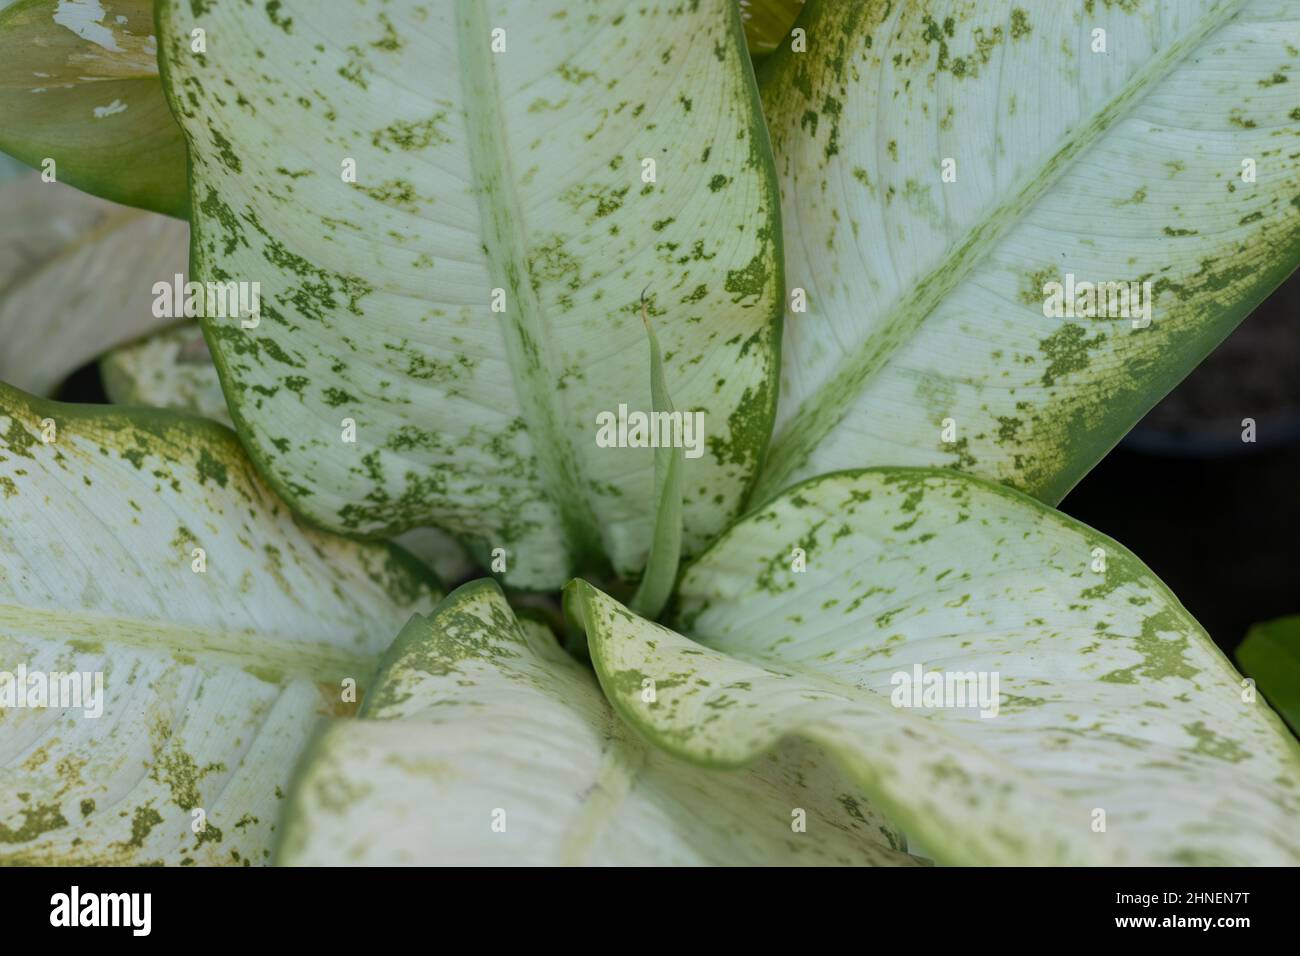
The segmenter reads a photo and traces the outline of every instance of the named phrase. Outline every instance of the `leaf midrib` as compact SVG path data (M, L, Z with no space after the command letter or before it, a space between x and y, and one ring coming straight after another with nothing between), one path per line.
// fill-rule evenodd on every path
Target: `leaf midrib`
M599 686L593 679L594 692L599 695L606 724L607 746L601 757L599 768L575 817L570 821L561 838L559 855L561 864L567 866L585 865L592 850L601 838L615 823L616 818L640 780L649 756L649 750L629 733L605 698Z
M561 377L550 345L556 338L530 279L522 207L517 197L492 53L489 47L490 28L481 0L457 0L458 48L460 55L460 75L471 168L481 217L484 245L493 280L507 290L508 298L500 320L516 392L539 465L546 496L560 514L574 567L583 567L602 552L600 526L586 494L580 464L567 430L561 425L556 383Z
M912 292L899 299L882 317L858 348L840 362L834 374L809 394L771 442L766 468L749 500L760 503L780 491L845 415L871 379L887 365L887 360L920 331L926 319L999 241L1017 225L1042 195L1066 173L1073 161L1096 142L1141 99L1240 10L1249 0L1226 0L1144 66L1084 124L1072 132L1050 157L1006 191L1012 196L970 229L958 247L940 265L916 281ZM781 49L781 69L774 69L764 78L778 84L792 67L788 49ZM807 8L801 19L813 20Z
M363 678L373 670L377 657L317 642L300 641L283 635L254 629L239 631L140 617L126 617L66 609L35 608L0 603L0 642L30 637L63 641L81 641L90 647L101 645L107 650L116 645L173 655L223 659L233 665L291 677L303 677L318 681L333 681L344 677Z

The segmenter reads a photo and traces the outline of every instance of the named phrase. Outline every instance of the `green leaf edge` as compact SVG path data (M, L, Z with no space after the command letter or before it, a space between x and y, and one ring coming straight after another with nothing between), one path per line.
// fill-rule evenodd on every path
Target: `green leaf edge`
M229 427L208 418L171 409L154 407L62 402L37 396L0 380L0 415L12 415L11 408L25 406L38 415L54 418L61 429L67 422L92 421L102 426L111 426L116 422L161 436L167 432L202 435L216 443L226 445L232 456L251 464L251 459L239 438ZM399 545L383 538L368 543L386 548L398 563L439 594L445 595L448 590L433 568ZM347 540L346 536L316 528L307 524L294 512L295 519L316 532ZM266 485L265 477L258 471L256 477Z
M734 761L709 759L662 736L625 703L621 696L611 691L611 676L602 657L602 640L590 632L588 610L599 589L577 577L564 588L565 604L588 632L587 645L595 672L611 708L649 743L668 754L698 766L716 769L735 769L748 766L774 749L784 737L803 736L824 747L848 778L894 824L925 847L925 852L941 865L969 865L973 862L945 855L943 834L931 831L925 819L906 806L882 796L861 783L860 757L789 728L768 745ZM1112 538L1060 512L1040 500L1014 488L947 468L878 466L868 468L836 470L802 481L773 495L738 519L702 552L682 569L682 575L722 544L736 527L778 499L819 482L872 474L923 477L930 476L971 482L1031 508L1041 516L1086 529L1102 543L1135 562L1168 598L1174 608L1195 621L1174 594L1140 558ZM1300 764L1300 742L1291 735L1281 717L1269 706L1263 708L1264 720L1273 722L1275 731L1289 740L1292 757ZM675 606L664 624L688 640L705 645L680 627ZM1234 665L1211 639L1205 642L1227 668L1236 672Z
M1212 328L1203 329L1207 343L1183 374L1161 365L1159 375L1150 380L1148 394L1153 399L1137 406L1120 407L1115 414L1117 420L1128 419L1128 426L1112 436L1101 429L1092 429L1071 444L1075 450L1068 467L1057 472L1053 480L1033 488L1017 489L1050 506L1058 504L1125 436L1161 399L1167 395L1197 367L1266 299L1294 273L1300 271L1300 230L1296 231L1294 242L1288 247L1278 266L1257 276L1248 293L1221 311ZM802 9L782 42L770 53L763 56L756 67L758 89L763 90L788 59L796 55L792 50L794 27L805 28L818 15L825 0L805 0ZM770 488L771 482L765 476L751 491L767 492L764 503L814 478ZM965 472L960 473L988 481L980 476ZM766 473L766 457L761 470Z
M771 365L767 385L767 406L761 413L764 421L763 438L756 450L755 468L740 499L742 503L735 522L749 510L749 504L760 484L767 465L776 421L781 389L782 348L788 296L784 241L784 228L780 181L776 166L776 159L762 103L761 86L755 65L748 51L748 40L740 13L739 2L729 3L733 38L741 56L742 68L748 80L751 130L761 148L760 153L769 202L772 208L774 277L777 295L774 300L767 344L771 355ZM720 533L703 551L710 550Z
M59 181L92 195L124 205L147 210L185 221L190 219L190 165L187 139L177 122L177 130L185 147L185 189L165 188L161 191L144 184L132 186L124 185L112 178L104 179L94 175L82 175L73 167L70 176L62 163L59 172ZM47 153L35 147L26 147L16 143L6 134L7 127L0 124L0 150L39 172ZM47 0L18 0L10 6L0 10L0 34L9 28L8 21L18 10L47 5ZM170 112L172 102L165 85L160 82ZM145 178L148 184L156 184L161 177L152 174ZM155 4L154 10L155 32L157 29L157 8ZM160 76L161 81L161 56L159 56Z
M368 535L344 534L327 528L300 507L287 486L262 459L251 437L253 431L233 397L237 394L236 384L217 341L207 322L199 319L199 327L212 359L236 435L247 458L251 461L260 477L304 524L317 530L326 531L356 540L376 541L388 539L391 535L383 533ZM174 91L171 75L171 65L166 52L161 0L155 0L154 9L155 35L157 39L157 54L161 86L169 107L175 116L179 111L176 102L180 96ZM198 282L206 281L195 269L195 252L200 246L201 229L198 220L191 222L187 267L188 280ZM186 181L188 197L192 206L196 190L193 162L188 158L192 144L183 124L181 130L187 145L187 160Z
M270 866L294 865L283 862L289 832L298 819L297 793L301 790L303 780L315 765L331 731L340 722L369 718L374 699L374 690L382 681L384 675L402 656L409 645L426 637L420 626L433 619L457 604L486 590L494 593L509 603L502 586L494 578L479 578L461 585L447 594L426 614L413 614L403 626L368 677L367 692L354 718L338 718L320 721L299 752L298 760L289 778L285 802L276 826L271 845Z
M1255 681L1267 701L1296 735L1300 736L1300 614L1282 617L1254 624L1236 651L1235 656L1242 672Z
M763 420L762 439L755 447L755 464L746 486L738 497L741 504L737 519L744 514L765 470L780 398L782 343L787 298L780 185L755 70L749 52L738 3L727 3L732 39L742 71L742 81L748 92L750 130L760 148L762 169L772 215L775 295L766 329L770 363L766 382L765 407L754 409ZM206 321L200 319L199 326L210 351L236 435L260 477L304 524L315 529L361 541L388 540L407 529L384 529L368 534L341 532L325 525L299 507L297 499L266 464L251 439L252 429L233 397L239 394L223 353ZM155 0L154 15L160 79L163 93L174 115L179 112L175 104L179 96L174 90L161 13L164 0ZM197 222L191 222L188 279L199 282L206 281L195 268L195 251L200 245L200 230ZM178 121L187 145L186 179L190 201L195 194L194 168L189 153L189 135ZM552 594L554 589L511 586L525 593ZM414 527L434 527L444 530L432 519Z

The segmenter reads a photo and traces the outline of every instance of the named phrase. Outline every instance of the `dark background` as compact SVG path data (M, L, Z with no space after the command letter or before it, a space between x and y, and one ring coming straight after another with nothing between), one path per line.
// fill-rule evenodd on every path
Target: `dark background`
M1298 271L1247 319L1074 488L1059 509L1119 541L1147 563L1230 656L1253 623L1300 612L1300 560L1295 533L1300 529L1300 320L1300 275ZM73 375L58 394L65 401L106 402L94 363ZM1256 420L1256 443L1242 443L1242 418Z
M1147 563L1230 656L1253 623L1300 612L1300 564L1296 536L1300 521L1300 276L1298 271L1249 317L1124 439L1062 502L1059 509L1120 541ZM1248 417L1256 420L1256 443L1243 444L1241 420Z

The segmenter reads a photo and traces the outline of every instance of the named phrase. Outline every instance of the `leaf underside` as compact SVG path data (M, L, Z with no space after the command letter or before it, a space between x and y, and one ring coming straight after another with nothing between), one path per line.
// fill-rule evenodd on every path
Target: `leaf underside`
M189 322L128 345L110 351L102 357L99 364L105 391L110 402L117 405L138 406L170 409L210 419L230 427L232 423L218 377L205 341L197 323Z
M596 447L598 412L650 408L638 294L650 284L649 310L663 345L668 385L680 407L707 413L705 454L685 464L686 548L696 550L735 516L752 482L771 427L781 290L778 209L767 144L736 10L729 2L608 4L589 17L572 16L564 3L393 2L381 10L290 1L264 8L231 3L202 9L174 0L159 8L164 83L191 146L195 277L261 282L261 325L252 331L229 319L204 319L238 432L270 482L313 523L349 533L380 536L430 522L508 556L507 579L517 587L558 588L575 568L606 566L634 578L644 564L655 516L653 449ZM209 53L192 53L189 31L200 24L209 31ZM356 444L339 441L344 418L356 421ZM644 159L656 162L655 182L643 181ZM492 52L493 30L503 30L504 52ZM345 161L355 161L356 183L344 181ZM256 34L256 46L222 39Z

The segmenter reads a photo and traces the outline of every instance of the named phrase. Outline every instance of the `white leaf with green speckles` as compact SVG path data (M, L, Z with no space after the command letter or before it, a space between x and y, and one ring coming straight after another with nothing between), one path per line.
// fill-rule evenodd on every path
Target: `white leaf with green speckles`
M78 191L60 183L43 183L35 172L0 183L0 381L40 394L51 394L69 374L104 351L175 322L153 315L152 284L186 272L187 225L182 222L146 211L124 207Z
M635 575L644 563L654 519L653 448L599 448L597 413L650 409L647 348L637 300L645 287L678 407L706 413L704 454L685 463L687 548L698 548L734 517L753 480L773 416L780 281L778 210L770 156L736 9L730 0L623 2L578 9L567 3L452 2L217 4L171 0L159 6L164 82L191 147L195 277L262 283L261 325L250 331L231 320L205 320L238 430L268 479L306 516L326 527L374 536L432 522L490 549L505 547L510 583L538 588L560 586L572 570L608 559L620 574ZM190 30L207 30L208 53L191 52ZM343 418L356 421L356 444L339 441ZM344 160L356 160L356 183L343 181ZM494 289L503 290L503 312L493 312Z
M1243 702L1243 681L1178 602L1139 560L1113 541L1017 492L953 473L927 469L879 469L835 474L800 485L740 521L684 571L679 590L678 633L642 620L588 584L576 582L570 602L585 618L591 655L604 689L618 711L668 752L716 766L744 766L779 740L794 735L838 755L848 779L938 861L957 864L1300 864L1300 748L1263 701ZM931 707L894 706L904 686L896 674L913 675L985 675L986 691L997 674L998 707ZM653 704L638 693L647 679L658 688ZM796 547L806 554L806 571L792 570Z
M106 353L99 363L105 392L113 404L165 408L201 416L228 426L231 422L218 376L200 328L194 321Z
M377 865L430 864L523 865L562 864L852 864L903 865L917 862L900 850L900 836L836 777L829 759L816 748L794 740L741 771L693 767L645 744L610 710L591 672L564 653L548 630L528 620L517 620L495 583L480 580L455 591L430 616L413 618L394 643L359 719L331 723L309 748L290 792L277 862L299 865L360 864Z
M101 360L100 367L105 390L110 400L116 404L172 409L202 416L229 426L231 422L217 372L198 324L190 323L107 353ZM442 580L452 582L468 577L476 565L454 538L436 529L419 527L399 535L395 542L432 567Z
M117 202L184 218L188 211L186 143L162 92L156 54L152 0L17 0L0 8L0 148L35 168L44 169L47 158L55 161L57 180Z
M782 50L764 64L761 86L781 183L789 287L805 289L809 310L786 323L778 423L757 501L801 478L866 465L943 465L1013 485L1050 503L1056 501L1300 262L1300 7L1291 0L1204 0L1061 3L1057 0L907 3L810 1L801 19L809 52ZM1070 275L1078 282L1151 282L1151 325L1134 329L1132 318L1046 318L1044 285ZM1093 53L1093 29L1106 30L1106 53ZM955 182L942 181L946 159L955 161ZM1247 159L1254 161L1255 182L1242 180Z
M411 613L431 608L439 596L432 574L395 548L354 542L303 528L256 475L230 430L198 418L45 402L0 384L0 672L102 672L102 715L91 718L84 708L0 706L0 863L265 863L290 769L319 714L347 712L341 682L350 676L364 688L392 634ZM192 830L195 809L205 810L207 827ZM203 549L204 572L195 572L195 549Z

